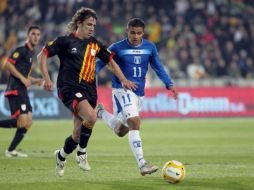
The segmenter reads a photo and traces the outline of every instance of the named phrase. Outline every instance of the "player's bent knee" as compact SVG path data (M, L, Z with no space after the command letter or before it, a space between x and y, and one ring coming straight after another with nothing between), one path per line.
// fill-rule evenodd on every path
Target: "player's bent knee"
M118 137L123 137L128 133L118 132L116 133Z
M129 118L127 121L129 129L132 130L139 130L140 128L140 118L138 117L132 117L134 118Z
M91 123L94 125L95 124L97 119L97 115L94 113L93 115L89 117L90 124Z
M121 127L116 127L115 129L115 133L116 133L118 137L123 137L129 132L129 128L125 126L119 126Z
M27 130L31 128L32 124L33 123L27 123L29 124L23 127L27 129Z
M27 128L28 124L28 121L22 118L23 119L18 119L17 122L17 127L20 128Z
M82 122L82 126L83 125L88 128L93 128L95 124L96 120L95 121L93 120L85 120Z
M29 129L32 125L33 121L31 120L30 119L27 123L27 129Z

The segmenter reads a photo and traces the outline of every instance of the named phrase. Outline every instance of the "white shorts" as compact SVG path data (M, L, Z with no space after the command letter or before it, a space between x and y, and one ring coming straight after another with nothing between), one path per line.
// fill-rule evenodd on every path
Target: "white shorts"
M141 111L143 97L137 96L136 94L129 90L119 89L114 89L113 88L112 93L113 111L115 116L125 125L127 126L127 119L134 117L139 116L139 112Z

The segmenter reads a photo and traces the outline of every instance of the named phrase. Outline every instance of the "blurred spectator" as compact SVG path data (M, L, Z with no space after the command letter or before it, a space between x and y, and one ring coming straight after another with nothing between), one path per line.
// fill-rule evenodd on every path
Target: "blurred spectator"
M235 78L254 79L254 71L253 67L254 53L254 5L252 1L236 0L227 1L217 0L208 0L204 1L196 0L162 0L158 1L150 0L85 0L45 0L41 1L33 0L0 0L0 58L6 57L17 44L23 43L26 35L25 28L32 24L37 24L41 26L43 32L42 41L42 45L45 41L52 40L57 36L66 33L65 25L75 10L82 6L87 6L95 9L101 19L97 24L96 37L106 44L110 44L123 38L125 34L125 28L122 26L132 17L141 17L147 23L146 36L150 40L156 43L162 62L170 73L173 78L195 78L198 80L204 78L214 78L227 76ZM58 70L58 59L53 59L50 68L50 72L54 79ZM107 80L110 80L105 70L99 77L106 81L100 82L104 85L109 84ZM158 80L150 74L150 81ZM5 74L1 74L1 81L4 81ZM197 76L192 73L199 73Z
M199 64L201 63L197 60L194 60L194 62L188 65L187 69L187 73L189 78L197 80L207 78L208 76L205 70L205 69L202 64Z

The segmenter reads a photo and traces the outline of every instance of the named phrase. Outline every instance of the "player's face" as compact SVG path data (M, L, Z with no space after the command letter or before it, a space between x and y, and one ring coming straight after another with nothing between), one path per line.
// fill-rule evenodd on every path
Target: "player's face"
M41 34L40 35L40 30L38 29L33 29L29 32L28 36L28 40L32 46L36 46L39 42Z
M92 17L91 17L87 19L83 22L84 23L78 24L78 31L79 31L81 36L84 38L89 38L94 35L96 23L96 19Z
M137 46L137 45L141 44L141 41L144 34L144 29L141 27L131 27L127 29L127 35L129 43L133 46Z

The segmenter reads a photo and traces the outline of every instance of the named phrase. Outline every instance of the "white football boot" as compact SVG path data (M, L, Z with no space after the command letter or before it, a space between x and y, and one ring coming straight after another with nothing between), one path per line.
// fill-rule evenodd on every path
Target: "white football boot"
M24 157L22 158L28 157L28 155L24 153L19 152L15 150L11 151L6 150L5 152L5 156L8 157Z
M151 174L155 172L159 169L157 166L152 165L147 162L145 162L140 168L140 172L142 176L145 176L147 174Z
M91 168L88 162L87 155L88 154L84 154L80 155L76 155L76 160L78 164L78 165L82 170L87 171L91 170Z
M56 162L56 174L60 177L62 177L64 174L64 167L66 163L66 161L62 161L58 158L58 154L60 151L61 150L57 150L53 153L55 154Z

